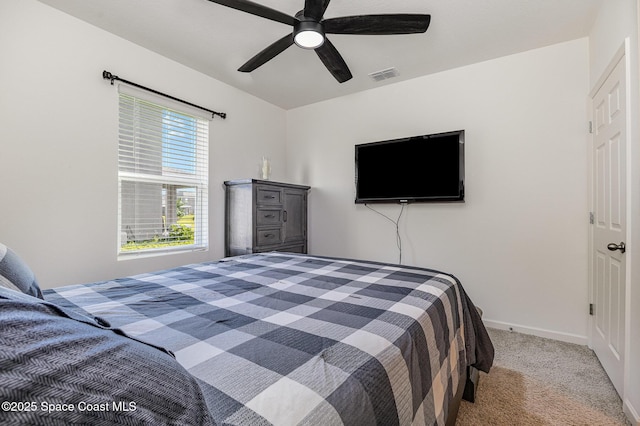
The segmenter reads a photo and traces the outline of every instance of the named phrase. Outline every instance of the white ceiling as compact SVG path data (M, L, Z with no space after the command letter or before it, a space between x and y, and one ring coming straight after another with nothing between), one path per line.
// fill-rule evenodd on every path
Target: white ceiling
M425 34L380 36L360 35L329 35L331 40L346 61L354 78L341 84L329 73L314 52L293 46L251 73L241 73L236 70L257 53L291 31L292 27L203 0L39 0L67 13L283 108L288 109L388 84L507 55L587 36L602 0L405 0L401 2L378 0L332 0L325 14L325 18L354 15L390 13L422 13L431 15L431 25ZM304 0L253 0L258 3L291 15L303 8ZM399 77L376 83L367 74L391 67L397 68Z

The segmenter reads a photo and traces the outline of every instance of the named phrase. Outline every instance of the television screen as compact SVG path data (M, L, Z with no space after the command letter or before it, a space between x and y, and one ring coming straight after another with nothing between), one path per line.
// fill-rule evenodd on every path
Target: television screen
M393 202L427 202L464 201L464 130L427 135L355 145L356 185L356 203Z

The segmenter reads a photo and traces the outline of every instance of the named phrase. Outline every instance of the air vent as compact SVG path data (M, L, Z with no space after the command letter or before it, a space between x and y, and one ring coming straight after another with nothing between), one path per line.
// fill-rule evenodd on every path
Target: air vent
M388 79L393 78L398 76L399 74L397 69L393 67L379 71L371 73L369 75L374 81L379 82Z

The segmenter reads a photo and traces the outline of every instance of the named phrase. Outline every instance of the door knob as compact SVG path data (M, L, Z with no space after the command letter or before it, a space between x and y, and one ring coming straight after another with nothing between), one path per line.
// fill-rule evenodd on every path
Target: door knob
M626 249L625 243L623 242L622 242L619 244L611 243L607 245L607 249L611 251L621 250L621 253L625 253Z

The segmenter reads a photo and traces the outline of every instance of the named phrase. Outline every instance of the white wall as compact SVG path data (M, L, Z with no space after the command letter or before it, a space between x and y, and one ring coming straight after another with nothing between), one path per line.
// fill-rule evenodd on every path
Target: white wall
M627 305L628 315L626 323L628 346L625 353L626 365L623 399L625 411L629 417L640 423L640 349L640 248L640 184L640 122L639 118L640 108L639 102L640 94L638 56L639 51L638 12L640 1L630 0L608 0L602 5L590 34L590 89L598 81L618 50L628 37L630 44L627 58L630 68L630 77L628 81L630 87L629 136L628 168L629 172L628 187L628 209L627 213L628 231L626 261L627 259Z
M43 287L94 281L223 257L224 179L257 177L260 158L264 154L272 159L274 179L285 179L285 116L283 110L33 0L1 0L0 7L0 193L0 241L15 249L34 270ZM216 118L210 125L210 251L125 261L117 261L117 89L101 78L101 72L106 69L124 78L228 114L226 121Z
M354 145L371 141L459 129L466 129L466 204L410 204L401 221L404 263L444 270L458 276L475 303L483 308L489 324L586 343L587 325L587 154L586 95L588 91L588 39L581 39L395 84L287 112L287 162L290 179L310 185L310 249L311 253L394 262L398 260L394 225L363 206L354 204ZM400 206L374 205L380 212L397 217Z

